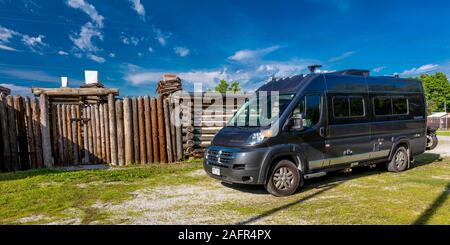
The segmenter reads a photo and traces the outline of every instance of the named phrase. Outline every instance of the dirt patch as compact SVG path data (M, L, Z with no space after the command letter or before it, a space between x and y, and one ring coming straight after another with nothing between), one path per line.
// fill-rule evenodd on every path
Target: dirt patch
M267 202L268 199L275 198L268 195L256 195L252 193L246 193L230 188L226 188L219 182L208 182L210 181L196 185L180 186L166 186L133 192L134 199L119 204L103 203L97 203L92 207L97 208L101 208L110 212L114 220L121 220L125 223L140 224L219 224L228 223L232 220L241 220L249 218L238 212L223 211L214 207L230 200L243 205L248 205L254 202ZM192 174L198 174L196 170Z

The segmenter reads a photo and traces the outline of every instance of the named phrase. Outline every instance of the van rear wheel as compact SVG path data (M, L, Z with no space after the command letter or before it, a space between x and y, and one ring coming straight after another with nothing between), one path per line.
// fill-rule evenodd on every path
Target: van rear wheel
M388 171L393 172L400 172L406 170L409 164L409 154L407 148L403 146L399 146L396 150L391 160L387 163L387 167Z
M273 195L279 197L292 195L298 188L301 182L301 176L299 171L294 163L288 160L281 160L274 166L269 174L269 178L266 182L265 187L268 192Z

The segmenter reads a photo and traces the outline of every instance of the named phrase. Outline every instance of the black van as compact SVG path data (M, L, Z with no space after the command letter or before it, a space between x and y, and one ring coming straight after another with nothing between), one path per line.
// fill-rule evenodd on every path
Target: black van
M345 70L331 73L301 75L269 81L257 90L254 97L250 98L236 113L227 125L216 135L205 153L204 168L208 175L226 182L246 184L264 185L268 192L277 196L291 195L303 184L303 180L326 175L327 172L380 163L385 163L388 171L399 172L409 168L413 156L423 153L426 148L426 111L424 91L420 80L400 78L395 76L371 77L367 70ZM258 110L251 109L260 107L261 91L267 91L264 96L271 98L271 94L277 94L278 117L263 125L259 123L266 117Z

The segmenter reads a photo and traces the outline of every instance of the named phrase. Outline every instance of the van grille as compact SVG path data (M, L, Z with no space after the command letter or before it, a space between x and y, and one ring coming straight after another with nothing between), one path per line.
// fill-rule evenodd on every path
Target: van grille
M211 148L207 150L206 157L207 163L210 165L225 168L229 168L231 165L235 156L235 151L229 149L223 148Z

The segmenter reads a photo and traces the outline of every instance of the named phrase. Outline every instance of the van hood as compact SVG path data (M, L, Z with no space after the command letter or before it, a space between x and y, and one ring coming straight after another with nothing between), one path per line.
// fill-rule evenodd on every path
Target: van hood
M211 145L214 146L236 147L240 147L248 145L246 143L249 138L253 133L258 132L262 129L259 127L224 127L216 134L213 140Z

